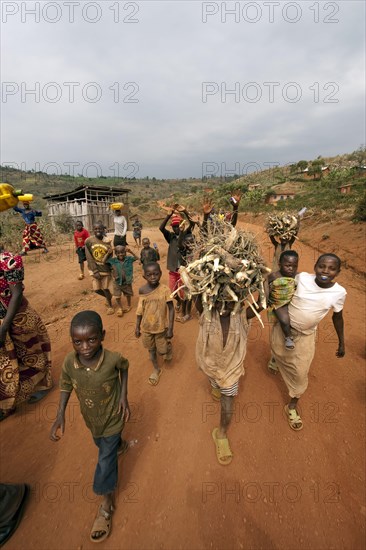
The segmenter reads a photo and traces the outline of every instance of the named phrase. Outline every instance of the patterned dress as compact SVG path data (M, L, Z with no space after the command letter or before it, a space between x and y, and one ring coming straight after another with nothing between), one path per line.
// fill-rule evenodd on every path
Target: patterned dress
M51 369L51 354L50 341L46 328L38 314L29 305L24 295L16 314L6 335L4 344L0 346L0 413L2 417L9 415L14 411L16 405L27 400L34 392L52 388ZM24 277L24 270L21 257L4 251L0 255L0 325L4 322L12 298L11 285L22 284Z
M31 209L22 209L18 207L14 207L13 210L21 214L25 222L25 226L22 237L23 241L23 252L27 253L30 249L39 248L46 248L46 247L41 231L36 222L34 218L42 216L42 212Z

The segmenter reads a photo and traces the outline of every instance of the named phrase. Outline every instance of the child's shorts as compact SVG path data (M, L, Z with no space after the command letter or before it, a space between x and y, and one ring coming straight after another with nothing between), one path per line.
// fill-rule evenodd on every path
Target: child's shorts
M167 360L171 358L172 350L172 346L171 341L166 338L166 329L164 332L156 334L148 333L142 333L142 342L145 348L150 351L154 351L156 350L159 355L165 355Z
M175 272L169 271L169 289L173 292L183 285L179 272ZM179 290L178 294L181 299L183 299L183 289Z
M111 275L109 274L102 275L104 274L102 274L100 279L96 279L95 277L92 277L92 287L94 291L99 290L108 290L112 291Z
M125 284L119 285L114 279L113 284L113 296L116 297L121 297L122 294L126 296L133 296L133 292L132 285L130 284Z
M78 256L78 263L81 264L86 261L85 247L78 247L76 250L76 252Z
M221 388L214 379L209 377L210 385L211 383L212 388L217 389L221 392L221 394L226 396L230 396L235 397L238 393L239 380L232 385L231 387L227 388Z

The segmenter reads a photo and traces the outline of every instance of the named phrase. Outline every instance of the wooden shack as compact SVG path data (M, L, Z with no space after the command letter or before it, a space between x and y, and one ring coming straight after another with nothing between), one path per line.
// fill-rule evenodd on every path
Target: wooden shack
M280 201L291 199L294 199L296 195L292 192L283 191L279 191L276 193L268 194L265 199L265 203L268 204L276 204Z
M70 216L74 221L81 220L85 228L89 231L91 231L95 222L101 220L108 230L113 230L113 212L110 208L111 203L119 202L123 203L122 213L126 218L129 224L129 191L131 190L117 187L97 186L84 185L73 190L55 195L49 195L42 197L47 200L48 212L54 229L56 229L55 219L59 216L66 215Z
M338 190L341 192L339 193L346 194L351 193L352 185L353 184L345 184L340 186L339 185Z

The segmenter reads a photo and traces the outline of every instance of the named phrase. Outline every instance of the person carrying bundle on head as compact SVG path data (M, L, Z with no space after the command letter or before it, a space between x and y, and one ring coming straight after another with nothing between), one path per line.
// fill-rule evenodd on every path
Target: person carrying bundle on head
M43 253L49 253L45 243L40 229L37 224L35 220L36 217L41 217L43 212L32 209L29 202L23 201L24 208L20 208L16 205L13 209L15 212L20 213L25 223L25 228L23 232L23 237L22 250L21 255L23 256L27 255L27 254L30 249L39 248L43 249Z
M178 239L180 232L180 225L182 221L182 217L176 214L177 210L184 215L189 222L189 226L192 230L194 223L189 216L189 215L185 207L174 204L170 212L159 226L159 230L163 233L164 237L168 244L167 264L167 268L169 272L169 287L172 292L176 291L179 285L180 279L179 271L178 271L181 264L181 255L178 246ZM175 308L178 313L181 308L181 296L176 292L175 297L177 303ZM170 219L171 222L172 231L167 230L166 226Z
M207 232L201 232L193 251L193 260L185 267L180 267L180 275L189 295L196 296L195 305L200 314L199 325L199 332L196 344L196 359L198 366L209 379L212 398L220 402L221 407L219 426L213 429L212 436L215 445L217 460L222 465L229 465L233 457L227 434L234 410L234 401L239 389L239 380L244 374L243 362L246 355L249 321L253 317L265 307L264 276L267 270L259 254L259 250L253 235L235 229L231 224L224 222L215 223L215 219ZM249 302L257 288L260 293L260 306L256 302L254 306Z
M282 253L288 250L291 250L300 228L300 219L301 218L287 214L282 215L270 215L267 224L266 230L274 247L274 254L272 262L272 271L278 271L279 267L279 259Z

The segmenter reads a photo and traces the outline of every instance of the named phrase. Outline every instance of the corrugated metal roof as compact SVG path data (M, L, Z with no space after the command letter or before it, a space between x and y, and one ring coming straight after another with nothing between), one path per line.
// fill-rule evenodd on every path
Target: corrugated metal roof
M124 194L131 192L131 190L129 189L117 187L99 186L84 185L78 187L71 191L66 192L53 195L47 195L42 198L50 201L75 200L84 198L86 189L92 193L95 192L99 198L112 198Z

